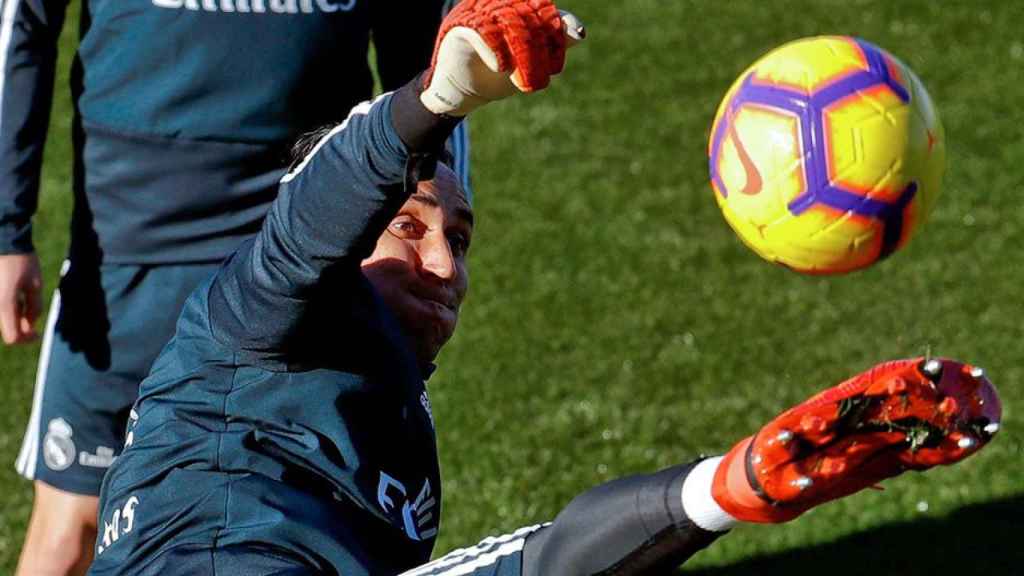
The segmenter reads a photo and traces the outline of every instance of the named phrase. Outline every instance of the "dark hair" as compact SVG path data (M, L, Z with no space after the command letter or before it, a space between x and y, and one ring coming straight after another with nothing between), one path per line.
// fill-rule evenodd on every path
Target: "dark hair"
M325 138L329 133L337 127L337 123L333 125L326 125L301 135L292 146L290 152L290 163L288 168L288 172L294 171L313 151L319 142ZM448 167L454 170L455 159L451 151L446 147L440 151L438 159Z
M326 125L306 133L300 136L291 147L291 161L287 172L291 172L299 166L307 156L311 154L318 143L324 138L334 129L336 125Z

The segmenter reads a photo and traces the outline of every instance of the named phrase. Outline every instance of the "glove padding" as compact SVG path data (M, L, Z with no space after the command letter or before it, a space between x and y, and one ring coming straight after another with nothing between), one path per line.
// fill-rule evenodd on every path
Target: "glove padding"
M442 22L430 69L424 77L424 89L420 98L427 109L437 114L463 117L481 105L507 97L517 92L531 92L543 89L549 84L551 76L560 73L564 65L566 47L584 38L584 28L575 17L567 13L560 13L551 0L463 0Z

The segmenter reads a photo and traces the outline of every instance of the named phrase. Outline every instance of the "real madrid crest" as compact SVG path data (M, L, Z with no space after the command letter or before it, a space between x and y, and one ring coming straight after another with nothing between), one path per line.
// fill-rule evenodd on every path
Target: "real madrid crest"
M43 442L43 458L47 467L55 471L61 471L67 469L75 462L76 448L71 438L73 432L71 426L62 418L51 419L48 425L48 429Z

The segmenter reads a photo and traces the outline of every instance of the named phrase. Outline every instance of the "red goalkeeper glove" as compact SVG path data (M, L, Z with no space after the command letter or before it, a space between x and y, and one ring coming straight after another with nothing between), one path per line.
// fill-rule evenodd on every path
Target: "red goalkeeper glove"
M573 15L558 10L550 0L464 0L443 20L435 47L431 68L426 75L421 100L428 109L437 114L464 116L481 105L510 96L518 91L530 92L546 88L552 75L560 73L563 68L567 46L583 39L586 30Z
M845 496L908 470L924 470L934 466L955 463L980 450L999 429L1002 408L995 388L980 369L951 360L918 358L885 363L819 394L778 416L753 436L742 441L731 450L717 468L712 489L713 499L729 514L742 522L783 523L822 503Z

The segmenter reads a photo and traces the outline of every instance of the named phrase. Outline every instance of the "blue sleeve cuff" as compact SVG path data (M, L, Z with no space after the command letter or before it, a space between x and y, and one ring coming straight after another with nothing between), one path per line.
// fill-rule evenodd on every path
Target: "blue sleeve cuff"
M6 222L0 222L0 255L15 254L28 254L34 252L34 248L32 238L32 226L30 221L22 223Z

